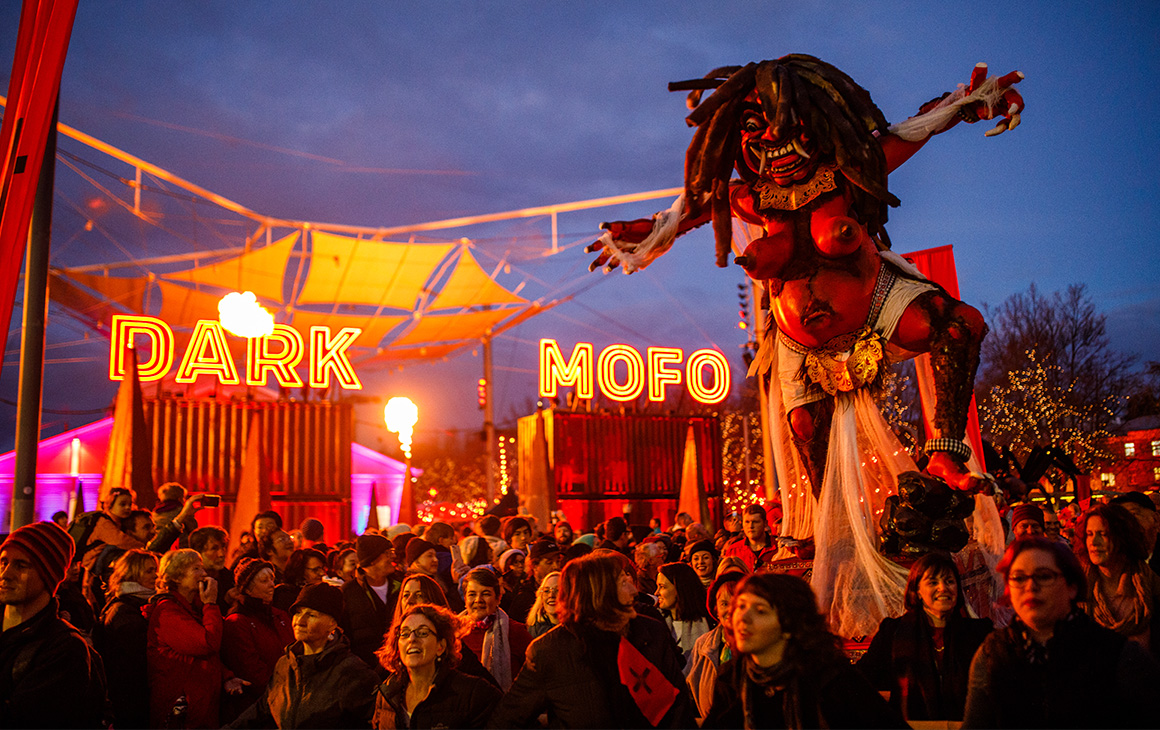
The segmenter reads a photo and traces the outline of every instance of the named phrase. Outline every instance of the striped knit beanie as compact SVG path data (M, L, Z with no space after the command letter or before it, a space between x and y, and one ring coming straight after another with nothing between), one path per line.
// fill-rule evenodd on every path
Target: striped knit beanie
M13 545L22 549L28 554L33 565L39 573L49 593L54 594L58 586L64 579L74 553L73 540L65 530L55 523L42 521L21 527L11 533L0 547L0 549Z

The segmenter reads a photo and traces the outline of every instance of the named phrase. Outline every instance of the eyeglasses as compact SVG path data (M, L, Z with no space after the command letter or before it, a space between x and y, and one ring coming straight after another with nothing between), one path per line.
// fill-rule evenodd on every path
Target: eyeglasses
M1046 587L1055 583L1063 574L1058 571L1043 570L1036 571L1032 574L1010 574L1008 577L1008 583L1020 589L1026 588L1029 581L1033 581L1036 587Z
M399 640L406 640L413 637L419 640L423 640L433 635L434 633L429 627L420 627L412 631L409 629L401 629L399 633Z
M541 588L541 594L547 596L558 596L559 592L559 588Z

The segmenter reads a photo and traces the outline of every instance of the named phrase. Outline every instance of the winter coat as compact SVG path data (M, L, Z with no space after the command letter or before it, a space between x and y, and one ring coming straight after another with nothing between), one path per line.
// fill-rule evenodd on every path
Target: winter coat
M529 647L524 667L488 722L488 728L532 727L540 713L548 712L548 727L591 728L633 728L650 726L636 705L627 687L620 683L617 656L621 635L589 626L570 626L560 625L538 638ZM678 696L658 726L687 728L695 727L695 709L683 675L681 658L666 626L660 622L639 615L629 621L625 636L664 676L678 691Z
M373 654L381 645L388 630L398 597L399 583L389 578L390 590L385 604L368 583L365 575L360 574L342 587L344 602L344 614L339 623L350 643L351 651L370 667L379 667L378 660Z
M288 647L278 661L270 681L257 700L228 727L237 728L366 728L373 713L375 688L379 680L378 675L351 652L349 642L339 631L320 652L312 655L304 655L302 642L296 642Z
M757 728L910 728L899 713L893 709L859 672L843 659L809 668L797 675L789 677L785 687L769 693L748 677L744 662L750 661L745 655L737 655L720 667L710 711L703 724L704 728L744 728L746 714L753 718Z
M1042 648L1026 637L1018 618L1010 626L989 634L972 661L963 728L1106 727L1156 727L1156 708L1160 706L1160 668L1145 648L1098 624L1081 612L1075 611L1067 618L1057 623L1053 636Z
M722 558L731 557L736 557L743 561L750 572L756 572L758 568L763 567L774 561L778 550L777 542L767 533L766 538L767 546L758 552L754 552L743 534L727 542L723 548Z
M711 631L696 639L687 669L687 682L697 707L699 717L703 720L708 713L711 706L721 660L721 654L725 641L724 629L718 625Z
M94 645L103 658L114 719L117 728L149 728L149 694L141 690L148 686L147 655L148 621L141 612L153 594L147 590L135 593L125 593L112 599L103 609L99 629L94 632Z
M891 692L890 703L909 720L962 720L971 661L977 650L993 627L991 619L973 619L954 616L949 617L944 631L941 672L938 667L931 627L922 608L910 610L900 618L887 618L882 621L866 653L855 665L878 690Z
M144 610L148 621L147 658L149 672L150 718L152 727L167 727L173 724L171 713L179 697L186 698L187 708L182 728L220 728L219 704L223 683L232 676L221 661L220 652L223 633L223 620L217 603L202 606L199 600L193 605L178 593L168 592L154 596Z
M230 710L227 714L235 716L256 701L274 673L275 666L294 639L290 616L286 612L245 595L233 612L224 619L222 650L222 661L235 676L250 682L239 697L229 699Z
M502 692L492 684L482 679L448 667L438 669L430 694L415 707L408 720L405 709L405 693L409 683L409 676L404 669L396 672L380 685L376 694L374 717L371 724L377 730L393 730L397 728L482 728L502 696Z
M100 656L73 626L59 617L56 599L52 597L44 609L20 624L0 633L0 727L27 728L100 728L107 714L105 674Z

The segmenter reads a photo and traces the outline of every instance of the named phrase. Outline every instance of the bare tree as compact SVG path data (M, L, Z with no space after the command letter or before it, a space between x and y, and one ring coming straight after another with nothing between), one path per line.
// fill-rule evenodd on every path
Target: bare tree
M1097 311L1082 283L1044 297L1033 284L1026 293L1014 294L996 308L984 308L992 331L983 343L981 377L977 387L984 430L997 447L1009 446L1016 455L1023 456L1034 446L1062 446L1085 470L1105 457L1099 445L1118 416L1137 376L1132 372L1137 358L1112 350L1106 332L1106 316Z

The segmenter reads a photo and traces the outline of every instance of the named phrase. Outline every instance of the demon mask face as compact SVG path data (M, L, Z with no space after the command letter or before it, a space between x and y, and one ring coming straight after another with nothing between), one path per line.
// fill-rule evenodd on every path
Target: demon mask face
M745 178L769 180L783 187L806 181L815 173L820 160L819 150L811 135L796 114L792 115L790 127L782 132L765 115L755 90L746 99L741 108L740 121L740 131L741 143L737 169Z

